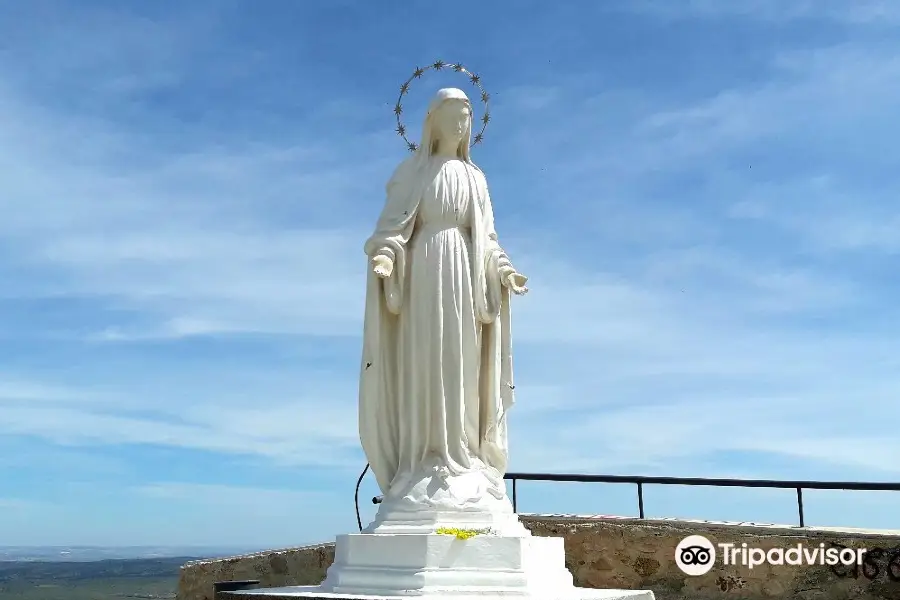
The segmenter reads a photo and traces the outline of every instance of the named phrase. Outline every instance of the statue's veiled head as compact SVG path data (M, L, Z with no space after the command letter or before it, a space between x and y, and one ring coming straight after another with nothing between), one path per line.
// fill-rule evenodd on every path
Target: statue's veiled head
M437 153L454 155L463 160L470 161L469 149L471 140L472 110L470 101L464 92L456 88L445 88L439 90L430 104L424 123L420 151L429 156Z

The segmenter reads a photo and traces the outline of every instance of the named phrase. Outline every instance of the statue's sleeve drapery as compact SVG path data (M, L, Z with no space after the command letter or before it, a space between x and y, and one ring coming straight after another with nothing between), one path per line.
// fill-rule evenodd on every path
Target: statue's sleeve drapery
M394 268L391 276L383 281L384 293L388 308L392 314L398 314L402 305L406 265L406 247L413 233L418 199L412 189L413 183L412 173L414 168L409 161L404 161L396 170L386 186L386 202L377 223L375 231L366 242L364 249L367 256L384 255L393 262Z
M486 182L480 170L473 172L473 182L478 199L475 203L473 213L474 272L474 285L476 316L483 323L480 378L480 396L482 404L482 454L485 462L503 474L507 469L508 457L507 413L514 403L514 392L511 338L510 292L504 283L507 276L515 270L509 258L498 242L490 196Z
M501 284L506 285L507 277L511 274L517 272L506 253L500 245L495 227L493 209L489 194L485 186L485 196L484 217L487 240L487 249L489 257L496 260L496 269L500 277Z
M399 417L396 403L384 400L395 397L397 382L397 316L403 309L404 290L407 282L407 246L413 234L420 195L413 162L406 160L398 167L387 184L385 205L379 218L374 232L365 243L364 250L369 259L380 254L393 260L394 267L390 277L383 279L374 274L370 264L367 269L367 284L359 397L359 427L361 443L382 492L387 493L390 483L391 465L397 462L398 442L397 437Z

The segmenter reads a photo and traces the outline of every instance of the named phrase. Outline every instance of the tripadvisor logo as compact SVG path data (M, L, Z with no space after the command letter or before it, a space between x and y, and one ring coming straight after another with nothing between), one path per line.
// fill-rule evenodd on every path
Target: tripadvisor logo
M741 565L752 569L763 564L800 566L801 565L862 565L866 550L849 548L826 548L824 542L814 547L809 547L799 544L786 548L774 548L766 549L749 546L748 544L722 543L714 544L704 536L694 535L685 538L676 546L674 558L678 567L687 575L696 576L705 574L711 570L715 563L718 549L722 558L722 564L726 566Z

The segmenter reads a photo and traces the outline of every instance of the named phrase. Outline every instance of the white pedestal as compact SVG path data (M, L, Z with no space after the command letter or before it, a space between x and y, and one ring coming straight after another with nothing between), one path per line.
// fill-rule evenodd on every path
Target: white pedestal
M541 595L573 588L572 576L565 567L563 539L540 537L503 537L491 535L480 535L462 540L451 535L429 534L350 534L337 537L335 559L322 586L323 590L343 594L367 594L390 596L414 593L429 595L481 595L490 594Z
M452 535L415 533L397 534L362 533L337 536L335 560L321 586L286 587L231 592L226 595L235 600L250 600L300 598L328 600L395 600L413 597L444 600L470 600L474 599L506 600L512 597L539 600L655 600L652 591L599 590L574 587L572 576L565 566L564 539L523 535L510 536L482 534L466 539L459 539Z
M291 586L289 587L273 588L224 593L224 595L234 600L288 600L292 599L319 600L401 600L396 596L389 597L381 596L355 594L350 595L321 592L318 586ZM606 589L574 588L572 592L554 594L537 597L534 600L655 600L653 592L641 590L637 591ZM440 600L471 600L472 596L458 596L442 595ZM423 599L431 597L411 593L401 598L405 600L411 597ZM499 600L504 600L507 596L500 594L493 596L487 595L479 596L479 598L495 598Z

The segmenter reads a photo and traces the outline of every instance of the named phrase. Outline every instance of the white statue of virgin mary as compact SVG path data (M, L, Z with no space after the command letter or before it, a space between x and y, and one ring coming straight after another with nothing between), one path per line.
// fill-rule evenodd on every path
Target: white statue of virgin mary
M418 150L398 166L387 185L387 200L373 234L364 245L370 264L367 286L359 407L361 443L385 499L375 522L396 521L399 514L424 510L442 513L464 511L511 512L503 478L509 460L506 415L514 400L509 307L510 293L525 294L527 278L517 272L498 242L491 202L484 174L470 159L472 107L463 90L441 89L429 106Z

